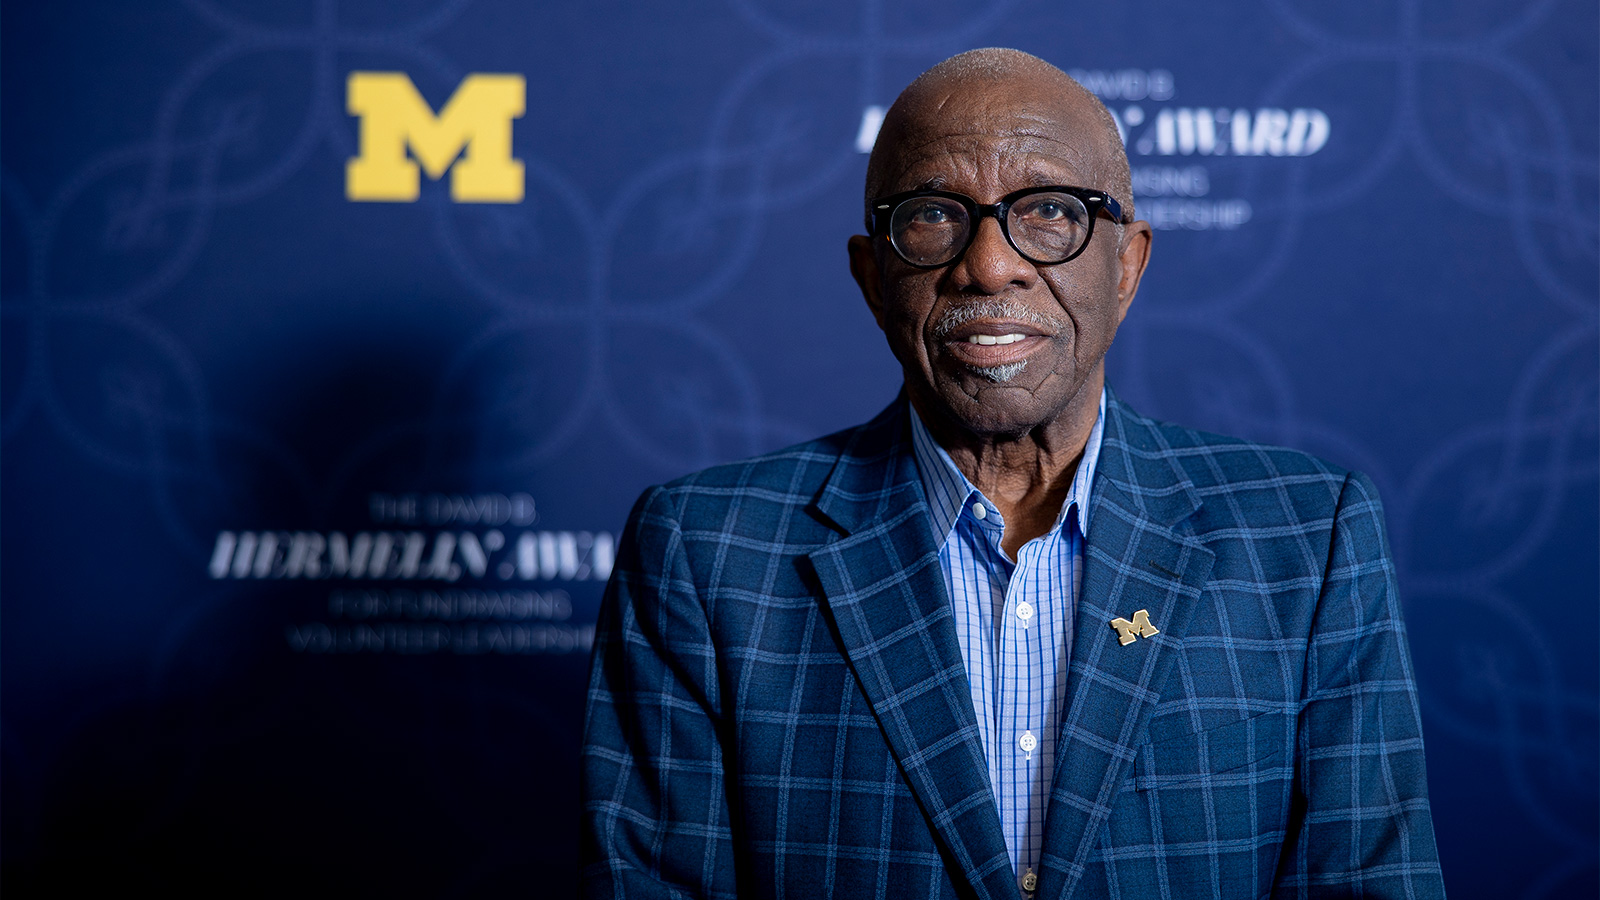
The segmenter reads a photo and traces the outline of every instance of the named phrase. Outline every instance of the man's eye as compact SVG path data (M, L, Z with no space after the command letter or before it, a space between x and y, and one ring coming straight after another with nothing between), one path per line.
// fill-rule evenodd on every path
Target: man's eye
M938 206L927 206L918 210L913 217L913 221L918 224L929 225L937 225L946 223L949 219L947 212Z
M1028 214L1032 218L1053 221L1066 217L1067 211L1062 205L1053 201L1046 201L1038 204L1031 209Z

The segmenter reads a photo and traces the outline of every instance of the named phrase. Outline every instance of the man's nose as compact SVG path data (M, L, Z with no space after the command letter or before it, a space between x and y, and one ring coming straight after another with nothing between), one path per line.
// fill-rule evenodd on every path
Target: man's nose
M1004 235L999 220L991 216L986 216L978 220L976 235L953 271L957 288L985 294L994 294L1005 290L1008 286L1029 287L1037 276L1037 269L1013 248Z

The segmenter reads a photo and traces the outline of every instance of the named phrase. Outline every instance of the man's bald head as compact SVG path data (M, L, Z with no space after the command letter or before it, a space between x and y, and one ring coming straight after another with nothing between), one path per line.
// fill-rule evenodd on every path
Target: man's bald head
M1031 113L1059 136L1068 136L1081 153L1086 169L1096 182L1077 186L1098 188L1110 192L1123 207L1123 222L1133 221L1131 178L1127 157L1114 119L1099 99L1060 69L1033 55L1007 48L982 48L958 54L925 71L902 92L886 115L868 162L865 196L867 201L890 192L906 164L908 154L950 132L952 113L969 112L988 103L1002 106L1026 98Z

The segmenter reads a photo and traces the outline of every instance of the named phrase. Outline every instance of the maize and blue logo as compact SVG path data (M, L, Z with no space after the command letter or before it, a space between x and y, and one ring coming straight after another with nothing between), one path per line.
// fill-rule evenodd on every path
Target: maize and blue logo
M346 170L346 198L353 201L414 202L419 198L421 173L436 181L449 173L451 199L463 203L519 203L524 198L525 178L523 163L512 156L512 122L526 113L526 85L523 75L474 73L466 77L436 114L405 72L356 72L347 77L347 113L359 118L359 155L349 160Z

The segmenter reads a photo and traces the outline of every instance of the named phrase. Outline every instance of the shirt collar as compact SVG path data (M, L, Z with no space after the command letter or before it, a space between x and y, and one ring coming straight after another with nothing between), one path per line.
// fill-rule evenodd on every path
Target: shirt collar
M956 466L945 450L934 441L914 408L910 406L914 456L932 516L934 531L943 546L963 510L975 494L991 511L994 507L970 482ZM1055 523L1058 527L1066 516L1073 516L1080 533L1087 538L1089 496L1102 442L1107 393L1102 387L1096 420L1087 441L1072 484Z

